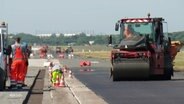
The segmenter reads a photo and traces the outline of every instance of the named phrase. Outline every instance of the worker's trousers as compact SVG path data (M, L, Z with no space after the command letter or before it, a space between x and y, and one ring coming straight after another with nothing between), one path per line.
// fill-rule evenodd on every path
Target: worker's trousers
M16 84L20 85L24 83L23 82L25 78L25 60L21 59L16 59L18 60L13 60L11 67L10 76L11 85L16 85Z

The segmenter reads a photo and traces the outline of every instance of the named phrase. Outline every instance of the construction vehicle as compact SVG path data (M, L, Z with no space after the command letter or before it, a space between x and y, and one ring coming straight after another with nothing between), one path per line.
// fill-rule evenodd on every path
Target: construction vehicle
M73 59L74 58L73 51L74 53L74 48L73 50L72 46L68 46L66 50L65 51L68 57L68 59Z
M177 52L180 52L180 50L184 44L183 42L177 41L171 41L171 53L172 61L174 61L175 57L177 54Z
M4 90L6 86L7 75L8 71L7 73L9 66L8 67L9 63L8 59L9 59L7 54L8 52L8 48L7 50L8 46L8 26L5 22L1 22L3 23L0 23L0 90Z
M64 58L64 53L61 48L62 47L56 47L56 54L58 58Z
M39 50L39 54L40 58L46 58L47 56L48 46L47 45L43 45Z
M61 47L56 47L56 54L61 53Z
M120 30L120 38L119 44L115 45L113 45L113 48L111 52L111 61L112 65L111 72L111 76L113 77L113 81L128 80L137 80L156 79L161 79L170 80L172 75L173 75L173 64L172 66L173 57L176 57L171 55L172 54L176 55L178 51L172 50L171 42L171 38L167 36L169 35L164 31L164 27L163 25L167 24L164 20L163 18L150 18L150 14L145 18L124 18L120 20L116 23L115 28L116 31ZM129 26L133 31L133 36L126 38L125 35L125 27ZM112 44L112 38L109 39L109 44Z

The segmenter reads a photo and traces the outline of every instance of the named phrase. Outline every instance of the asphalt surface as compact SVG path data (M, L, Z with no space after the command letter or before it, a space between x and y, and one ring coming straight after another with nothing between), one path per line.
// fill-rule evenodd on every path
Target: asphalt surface
M153 81L155 80L147 81L123 81L113 82L110 78L109 70L111 65L109 61L107 60L87 59L70 59L65 60L60 60L62 64L68 64L69 68L73 71L75 77L78 79L85 85L93 91L99 96L104 99L107 103L112 104L183 104L184 102L184 72L175 72L175 74L172 80L160 80ZM91 67L81 68L78 63L82 60L89 60L93 63ZM92 70L87 70L90 68Z
M109 70L111 65L109 60L85 59L74 58L76 59L59 59L60 63L68 66L68 68L72 70L74 77L70 79L66 73L65 79L66 83L66 87L54 88L50 87L50 83L48 77L48 70L46 70L44 81L44 87L42 83L43 90L39 88L35 89L36 92L41 90L41 92L33 94L43 94L42 104L60 104L58 103L67 104L107 104L105 103L114 104L148 104L146 103L153 104L183 104L184 100L184 72L175 72L175 76L171 80L167 81L162 80L160 81L152 81L154 80L148 81L125 81L113 82L110 78ZM26 78L26 84L28 84L28 87L26 87L22 90L16 91L6 89L6 90L0 93L0 104L21 104L27 97L37 75L40 69L43 69L43 62L47 61L44 59L33 59L30 63L28 72ZM79 62L83 60L92 61L92 67L80 67ZM39 102L40 102L42 98L38 98ZM38 78L39 80L44 78ZM59 61L54 59L57 62ZM102 101L104 100L107 102ZM31 97L28 98L31 99Z

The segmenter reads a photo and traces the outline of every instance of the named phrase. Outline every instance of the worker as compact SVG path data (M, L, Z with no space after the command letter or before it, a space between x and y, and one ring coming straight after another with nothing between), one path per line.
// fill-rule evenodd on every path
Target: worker
M128 25L124 27L124 33L125 39L129 38L133 36L133 28L129 25Z
M25 54L26 52L25 57L25 69L23 70L24 72L23 71L24 74L22 86L23 87L27 86L25 83L25 78L27 74L28 67L29 63L28 61L31 51L28 46L28 44L24 42L23 45L25 48Z
M66 50L67 55L69 59L73 58L73 48L70 46L68 46L68 48Z
M60 86L58 85L60 82L61 79L62 81L63 73L61 66L57 64L56 64L52 67L51 72L51 81L53 86Z
M12 57L12 61L10 73L10 87L8 88L13 89L22 89L22 87L25 75L24 72L25 74L25 61L26 55L25 46L24 46L21 44L20 43L21 39L18 37L17 39L16 37L15 44L11 45L12 49L12 53L11 51Z
M132 40L136 37L138 36L134 34L136 34L136 33L132 27L131 25L124 25L126 26L122 29L124 29L123 34L123 38L118 46L118 47L122 47L123 46L127 47L127 41Z
M111 46L112 44L112 35L109 35L108 40L108 46Z

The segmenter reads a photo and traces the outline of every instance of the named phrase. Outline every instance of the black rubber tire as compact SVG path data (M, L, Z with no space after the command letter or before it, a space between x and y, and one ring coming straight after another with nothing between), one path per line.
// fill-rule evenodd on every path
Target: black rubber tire
M165 55L165 66L163 79L166 80L171 80L171 76L173 75L173 69L172 60L169 54L167 52Z
M6 85L6 72L4 70L0 69L0 91L3 91L5 89Z
M169 42L168 40L167 45L165 45L164 49L165 47L164 58L164 66L165 64L163 79L166 80L171 80L171 76L173 75L173 70L172 59L170 51L171 45L171 40L169 36Z
M115 72L113 68L112 67L111 71L113 79L113 81L119 81L118 74L116 73Z
M118 76L113 74L113 81L119 81L118 77L116 77Z
M0 91L3 91L5 88L6 84L6 80L5 79L1 77L0 80Z

